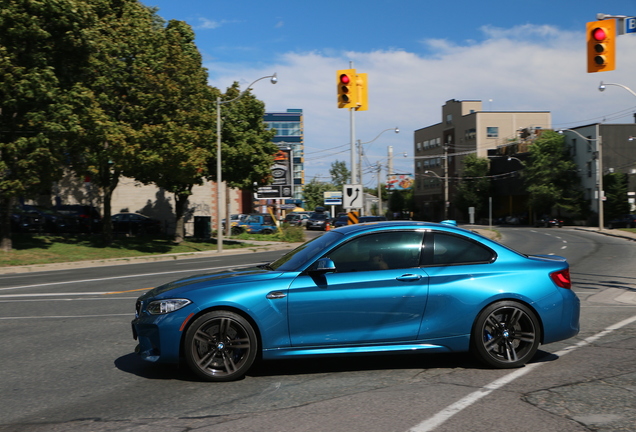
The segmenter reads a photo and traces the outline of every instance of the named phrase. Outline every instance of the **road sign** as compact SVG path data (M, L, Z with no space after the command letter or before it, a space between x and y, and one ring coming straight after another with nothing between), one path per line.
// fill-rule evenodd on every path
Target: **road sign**
M363 202L363 186L359 184L351 184L343 186L343 208L362 208Z
M629 17L624 19L624 33L636 33L636 17Z
M329 192L324 192L324 205L342 205L342 192L338 191L339 192L331 191Z

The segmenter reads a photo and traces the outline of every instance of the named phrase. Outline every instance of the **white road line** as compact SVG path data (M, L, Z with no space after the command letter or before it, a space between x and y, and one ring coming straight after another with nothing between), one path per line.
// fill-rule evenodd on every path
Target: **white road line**
M132 278L169 274L173 274L191 272L213 271L218 270L234 268L238 269L241 268L254 266L254 264L248 264L250 265L234 266L226 266L209 268L186 270L162 272L121 276L99 278L70 281L53 282L38 284L17 286L0 288L0 291L14 290L19 289L32 288L46 286L62 285L67 284L82 283L103 281L110 280Z
M444 409L436 414L410 429L409 432L428 432L433 430L461 411L487 395L522 376L547 363L534 363L528 365L492 382L481 389L470 394ZM619 329L636 321L636 315L608 327L604 330L554 354L561 357L579 348L586 346L618 329Z
M132 318L134 315L134 313L127 314L112 314L90 315L66 316L36 316L14 317L0 317L0 320L15 320L28 319L32 320L37 319L57 319L80 318L99 318L108 317L127 316Z

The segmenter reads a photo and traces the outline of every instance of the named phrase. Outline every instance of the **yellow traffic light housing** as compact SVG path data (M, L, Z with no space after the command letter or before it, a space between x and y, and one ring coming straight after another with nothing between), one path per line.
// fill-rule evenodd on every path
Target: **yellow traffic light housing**
M336 75L337 83L338 104L338 108L356 108L358 105L358 93L356 87L356 69L346 69L344 70L338 70Z
M587 32L587 72L591 73L615 70L616 36L616 24L614 19L609 19L591 22L588 22L586 26Z
M357 104L356 111L363 111L368 109L368 96L367 77L367 73L361 73L356 75L356 90L358 95L357 100Z

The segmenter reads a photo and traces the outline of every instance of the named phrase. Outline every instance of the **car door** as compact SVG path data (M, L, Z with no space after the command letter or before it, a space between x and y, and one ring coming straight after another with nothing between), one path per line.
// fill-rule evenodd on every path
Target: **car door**
M288 298L288 311L291 345L298 346L367 343L412 340L417 337L427 300L428 280L426 273L419 268L419 263L423 233L415 230L403 231L385 231L357 237L324 255L335 261L336 273L318 274L305 273L296 278L290 286ZM372 260L380 254L386 265L381 267Z

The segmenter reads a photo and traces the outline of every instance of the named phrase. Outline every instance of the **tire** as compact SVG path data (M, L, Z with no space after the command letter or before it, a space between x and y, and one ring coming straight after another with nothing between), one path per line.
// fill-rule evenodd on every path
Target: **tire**
M501 301L492 304L483 310L478 316L473 326L471 341L471 348L476 357L488 365L498 368L515 368L523 366L532 359L538 349L541 338L541 332L538 320L534 312L524 305L513 301Z
M185 356L187 364L194 373L204 380L216 382L232 381L243 377L250 368L254 362L258 351L258 340L251 324L243 317L235 313L227 311L212 311L195 320L187 331L185 341Z

